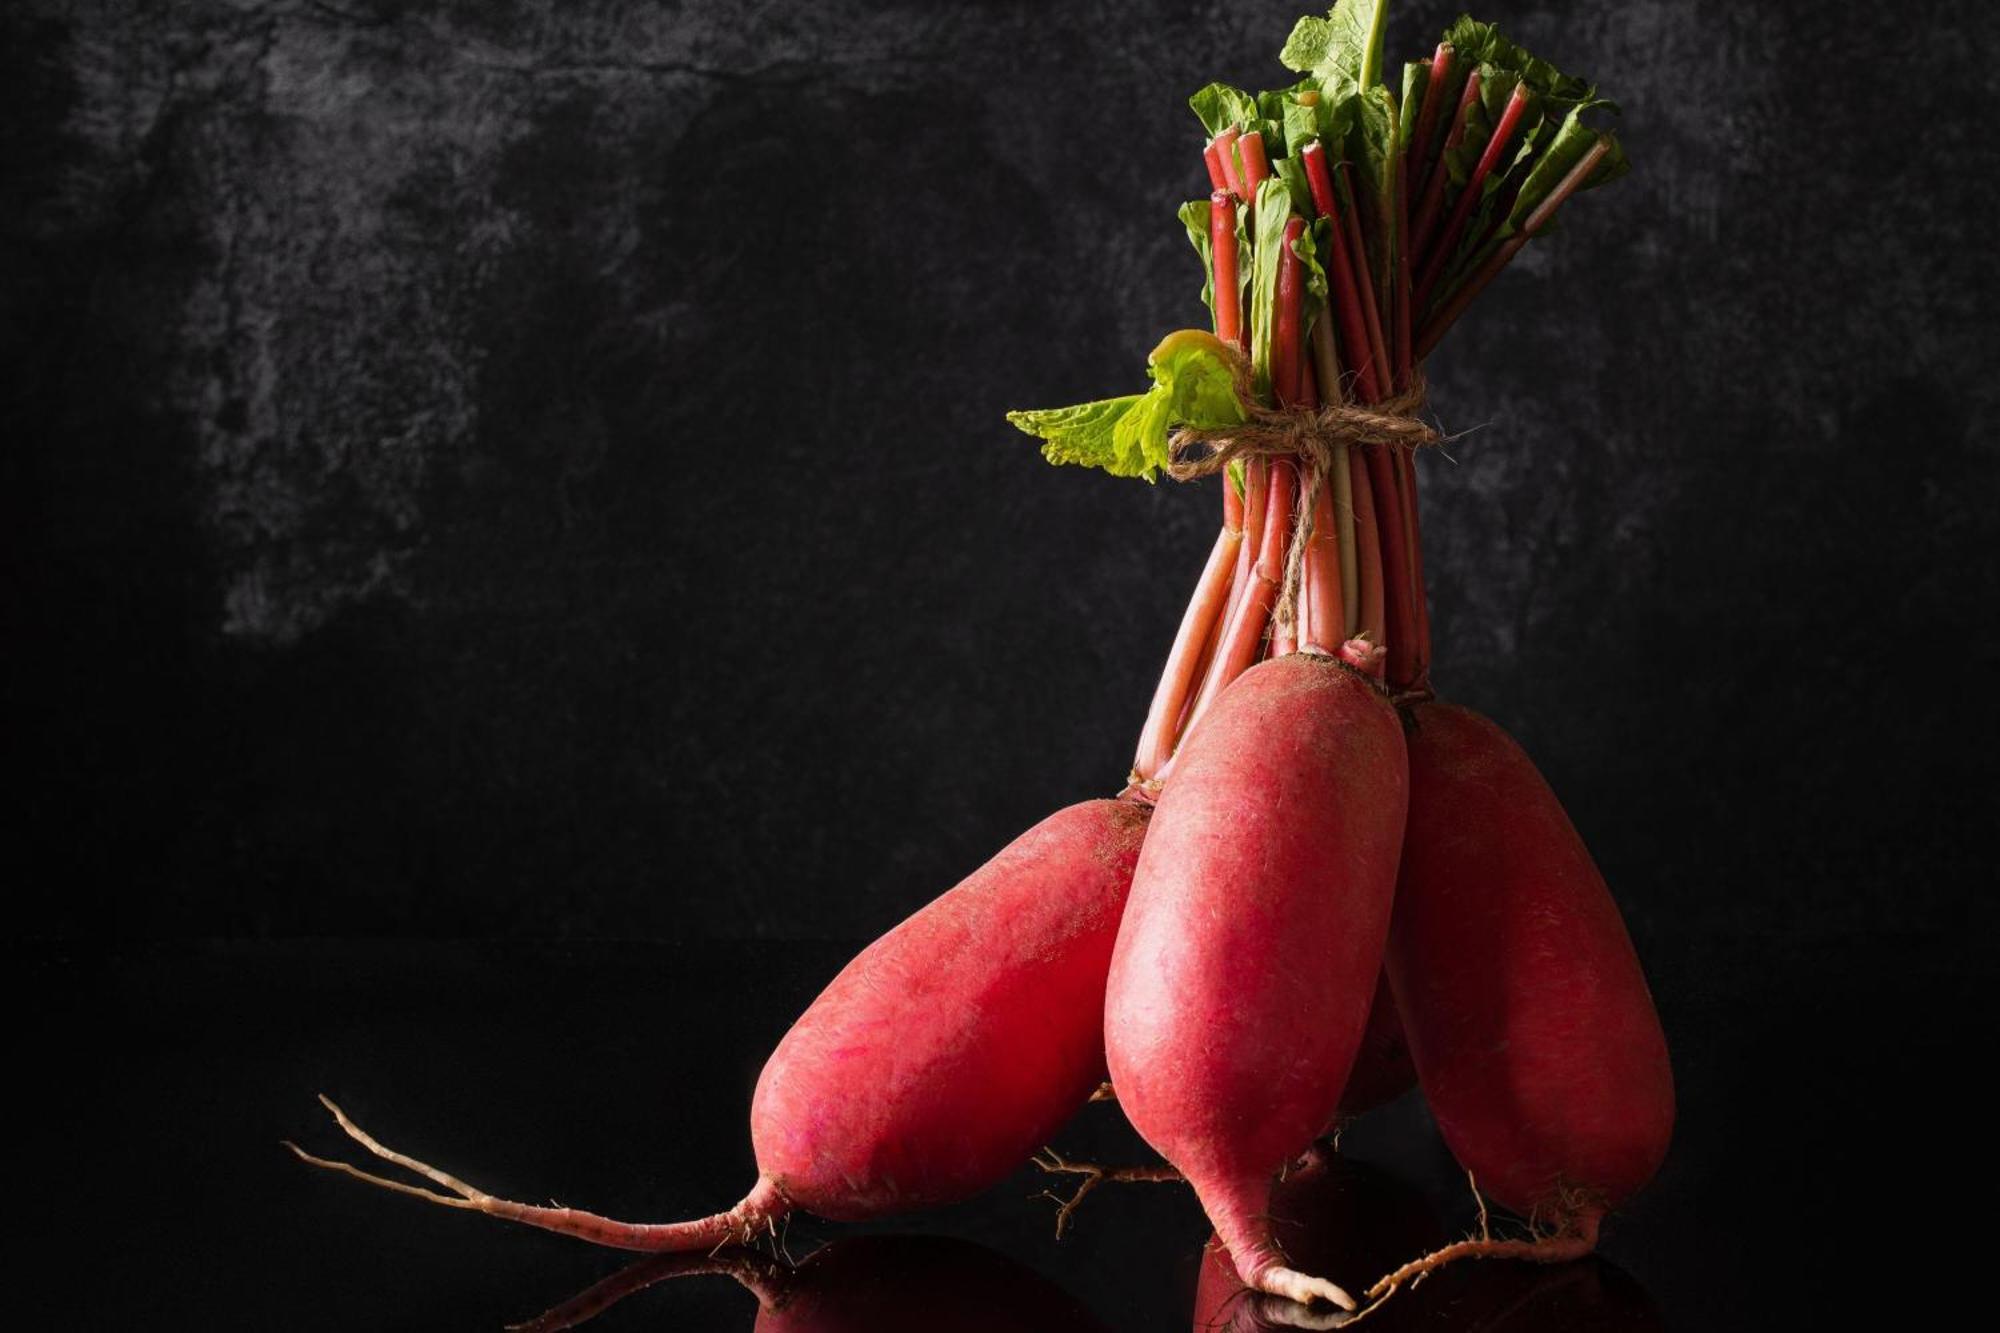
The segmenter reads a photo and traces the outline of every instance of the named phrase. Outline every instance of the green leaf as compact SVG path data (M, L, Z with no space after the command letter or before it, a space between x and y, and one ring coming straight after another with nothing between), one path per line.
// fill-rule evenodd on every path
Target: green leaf
M1062 408L1008 412L1007 420L1025 433L1044 439L1043 454L1051 463L1102 467L1116 475L1138 475L1122 467L1113 441L1116 424L1132 411L1145 395L1129 395Z
M1423 99L1427 91L1429 78L1429 68L1424 62L1409 62L1404 65L1401 104L1401 117L1399 125L1399 138L1407 143L1415 134L1415 123L1420 112Z
M1296 153L1272 161L1272 167L1275 174L1286 186L1293 208L1303 216L1310 216L1313 211L1310 186L1303 163Z
M1352 205L1364 211L1360 214L1372 264L1371 275L1379 299L1386 299L1397 258L1394 251L1395 225L1395 174L1400 158L1399 117L1394 95L1385 87L1377 85L1349 100L1354 121L1348 135L1348 159L1353 163L1359 196Z
M1530 89L1557 104L1558 111L1566 111L1570 105L1592 99L1592 86L1583 79L1563 74L1552 64L1536 57L1501 35L1494 26L1463 15L1446 29L1444 38L1470 66L1476 64L1507 72L1527 83Z
M1191 243L1199 255L1204 267L1202 298L1213 320L1215 300L1212 242L1209 230L1210 200L1187 201L1177 212ZM1237 268L1239 292L1239 302L1251 268L1251 252L1244 225L1243 210L1239 208L1236 215L1238 257Z
M1483 244L1453 265L1442 288L1448 291L1464 273L1476 270L1508 239L1520 233L1529 217L1601 138L1611 141L1608 153L1580 188L1579 192L1606 184L1627 173L1629 166L1621 145L1606 131L1597 130L1583 123L1584 114L1607 103L1586 102L1576 105L1553 131L1525 172L1507 212ZM1496 200L1490 200L1482 207L1477 229L1467 234L1482 235Z
M1458 145L1444 153L1443 158L1451 185L1456 189L1467 182L1484 152L1497 124L1521 79L1519 75L1505 70L1484 68L1477 98L1467 110L1465 131ZM1489 188L1498 183L1497 179L1502 173L1496 172L1488 178Z
M1309 333L1314 323L1328 307L1329 281L1319 255L1326 252L1332 219L1320 216L1310 223L1293 247L1304 263L1305 283L1305 299L1301 327L1303 340ZM1302 354L1310 360L1310 353L1302 344Z
M1280 62L1290 69L1311 74L1329 96L1343 97L1379 82L1387 9L1383 0L1338 0L1325 18L1305 17L1299 19L1279 55Z
M1612 106L1609 102L1585 101L1570 109L1526 176L1505 223L1510 232L1518 229L1601 137L1609 137L1608 132L1594 129L1584 123L1584 116L1596 108ZM1610 150L1580 189L1593 189L1617 179L1629 171L1629 163L1620 145L1613 138Z
M1140 476L1150 481L1171 462L1169 438L1178 425L1211 430L1242 423L1248 414L1235 389L1235 353L1207 331L1182 329L1162 340L1149 358L1148 372L1155 384L1147 392L1056 409L1008 412L1007 419L1021 431L1044 439L1042 454L1052 463L1098 467L1118 476Z
M1209 232L1210 202L1205 199L1186 202L1181 206L1178 215L1186 230L1189 240L1201 259L1204 273L1202 299L1213 320L1215 301L1212 243Z
M1302 152L1305 146L1319 138L1326 115L1324 100L1320 100L1311 105L1303 105L1294 99L1286 101L1282 109L1283 144L1286 155L1295 158Z
M1292 214L1290 188L1275 176L1258 186L1254 219L1253 260L1248 327L1253 385L1258 395L1268 398L1273 351L1277 279L1285 244L1285 229Z
M1248 92L1217 81L1202 88L1189 99L1189 104L1206 129L1210 139L1232 127L1251 126L1260 119L1256 99Z

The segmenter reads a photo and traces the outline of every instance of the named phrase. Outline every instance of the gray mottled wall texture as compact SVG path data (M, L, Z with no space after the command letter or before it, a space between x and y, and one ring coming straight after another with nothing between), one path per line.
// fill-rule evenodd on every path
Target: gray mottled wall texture
M1057 803L1114 789L1215 515L1212 494L1049 470L1001 413L1128 389L1161 332L1199 319L1197 272L1172 210L1204 187L1185 95L1210 77L1269 84L1296 5L814 3L27 3L5 9L6 696L22 849L45 882L17 931L57 935L410 934L865 935L890 924ZM1524 739L1599 852L1643 945L1956 927L1992 796L1969 736L1992 727L1995 655L1995 157L1982 119L1996 65L1959 36L1979 7L1706 3L1493 3L1479 12L1622 100L1634 175L1583 204L1491 290L1432 363L1435 409L1462 437L1421 469L1441 685ZM1394 52L1426 51L1452 6L1400 6Z

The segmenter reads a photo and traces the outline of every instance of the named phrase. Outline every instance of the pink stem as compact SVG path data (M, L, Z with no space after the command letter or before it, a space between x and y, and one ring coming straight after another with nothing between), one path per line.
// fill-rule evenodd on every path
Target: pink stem
M1293 472L1289 463L1275 460L1269 463L1266 508L1256 562L1247 588L1237 602L1209 672L1202 685L1188 723L1190 731L1221 692L1256 661L1263 642L1282 576L1293 494Z
M1229 127L1214 137L1210 145L1217 155L1223 175L1223 187L1242 198L1245 194L1236 163L1234 148L1240 133L1238 127Z
M1303 564L1301 601L1300 646L1331 653L1344 638L1345 609L1342 603L1342 582L1339 564L1339 544L1333 506L1332 486L1329 480L1321 485L1314 505L1312 534Z
M1524 222L1522 230L1508 239L1480 269L1456 289L1448 300L1429 319L1418 342L1416 355L1420 358L1434 348L1444 333L1484 288L1539 231L1543 229L1559 207L1583 186L1612 147L1611 139L1601 137Z
M1224 527L1218 537L1183 616L1143 728L1133 769L1134 779L1143 782L1154 776L1172 753L1179 739L1179 727L1202 653L1229 598L1230 583L1243 537L1242 531Z
M1235 144L1241 159L1241 181L1247 216L1254 218L1255 200L1259 185L1272 174L1260 131L1252 130L1240 135Z
M1277 278L1275 322L1271 373L1273 397L1279 406L1291 405L1297 401L1299 376L1302 363L1301 327L1303 308L1304 271L1302 261L1293 247L1303 232L1305 223L1295 216L1287 222L1284 234L1285 248L1280 260Z
M1374 504L1368 469L1362 457L1364 449L1349 449L1349 461L1359 579L1360 604L1356 636L1380 646L1384 641L1383 617L1384 583Z
M1427 688L1431 661L1431 641L1427 602L1427 589L1423 573L1416 474L1413 454L1398 450L1397 457L1401 489L1405 504L1404 523L1413 615L1413 653L1409 679L1402 688L1419 690Z
M1347 231L1350 257L1354 265L1355 282L1368 332L1367 352L1372 362L1375 384L1385 394L1392 382L1378 299L1370 272L1368 257L1358 218L1359 205L1347 164L1341 163L1342 178L1348 185L1348 198L1354 205L1344 211L1341 220ZM1364 397L1364 401L1381 401L1380 394L1372 398Z
M1380 543L1379 566L1384 587L1382 644L1388 652L1387 668L1390 685L1399 688L1407 683L1414 658L1415 625L1411 609L1410 568L1404 533L1404 507L1395 459L1388 448L1372 447L1362 450L1367 459L1375 521Z
M1393 269L1394 299L1393 335L1395 363L1395 388L1398 393L1408 388L1412 366L1412 288L1408 236L1407 159L1398 159L1394 167L1396 196L1393 217L1396 240L1396 262Z
M1244 466L1245 494L1241 501L1243 535L1229 593L1228 605L1223 617L1223 636L1234 621L1254 579L1254 565L1262 535L1268 485L1268 469L1263 459L1250 459Z
M1429 252L1413 298L1413 309L1425 311L1435 285L1453 256L1453 251L1481 195L1483 185L1511 144L1532 97L1527 84L1517 84L1472 173L1459 195L1444 230Z
M1228 190L1229 180L1223 164L1223 158L1218 146L1221 141L1219 137L1209 141L1205 146L1203 152L1204 163L1213 190Z
M1361 298L1354 279L1355 265L1350 257L1337 199L1320 143L1309 143L1301 154L1314 203L1320 214L1331 219L1328 271L1330 296L1347 354L1347 364L1354 369L1354 391L1363 402L1379 401L1382 394L1374 374ZM1322 390L1330 395L1339 387L1322 385Z
M1245 349L1243 332L1237 238L1235 197L1229 191L1217 191L1211 194L1209 225L1216 337L1241 349Z
M1447 155L1461 144L1467 129L1470 108L1480 98L1481 72L1475 67L1469 73L1446 138L1430 168L1415 219L1411 227L1411 243L1420 250L1425 247L1441 206L1443 190L1449 173L1446 161Z
M1426 62L1428 73L1423 101L1409 143L1405 145L1406 165L1419 169L1418 179L1427 180L1427 173L1433 160L1432 145L1440 119L1440 101L1455 65L1455 50L1449 43L1441 42L1436 48L1432 59Z

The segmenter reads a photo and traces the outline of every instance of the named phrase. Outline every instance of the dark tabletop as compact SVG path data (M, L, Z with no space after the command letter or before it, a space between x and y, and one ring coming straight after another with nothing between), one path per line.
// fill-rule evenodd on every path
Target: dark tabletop
M279 1147L285 1137L326 1155L356 1156L313 1098L324 1090L380 1138L496 1193L649 1221L697 1216L733 1203L754 1178L745 1114L763 1056L850 951L848 945L344 943L16 950L10 973L26 1036L20 1068L44 1071L14 1096L24 1198L52 1208L29 1251L41 1257L13 1304L86 1328L194 1311L218 1327L493 1329L532 1316L625 1267L630 1256L385 1194L306 1169ZM1933 973L1916 996L1843 984L1865 960L1827 957L1823 975L1776 980L1741 957L1655 959L1655 985L1674 1045L1681 1110L1675 1146L1658 1179L1607 1231L1602 1263L1549 1278L1500 1263L1419 1288L1397 1321L1420 1328L1823 1328L1894 1293L1906 1320L1937 1296L1946 1237L1911 1225L1941 1193L1964 1189L1955 1124L1969 1112L1914 1096L1960 1049L1947 1021L1911 1026L1909 1014L1975 1004L1974 978ZM796 1217L783 1239L793 1259L861 1234L957 1236L996 1253L948 1251L984 1276L938 1288L933 1251L887 1244L822 1262L830 1280L924 1312L924 1327L968 1327L997 1308L982 1282L1083 1305L1103 1328L1185 1329L1206 1227L1189 1193L1174 1185L1108 1186L1087 1202L1058 1243L1045 1178L1027 1168L985 1196L961 1206L856 1228ZM1472 1224L1472 1197L1413 1095L1356 1122L1340 1141L1356 1188L1334 1211L1376 1255ZM750 1328L758 1303L725 1276L679 1278L621 1302L593 1327ZM1074 1156L1117 1162L1151 1160L1113 1107L1089 1106L1056 1142ZM1338 1278L1361 1282L1376 1259L1358 1252ZM1872 974L1916 976L1885 950Z

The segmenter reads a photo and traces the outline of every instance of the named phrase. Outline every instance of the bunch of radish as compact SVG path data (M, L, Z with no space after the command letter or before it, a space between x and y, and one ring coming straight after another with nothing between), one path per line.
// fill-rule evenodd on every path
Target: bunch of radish
M1470 301L1571 196L1626 169L1614 137L1586 123L1595 92L1469 18L1453 24L1431 58L1403 67L1400 96L1381 79L1382 4L1344 0L1327 17L1301 19L1280 56L1300 82L1257 95L1215 84L1195 95L1212 194L1181 211L1204 268L1213 329L1171 333L1152 353L1148 392L1010 419L1044 440L1047 457L1128 475L1221 476L1222 526L1169 653L1123 793L1054 814L850 962L779 1043L758 1082L750 1114L759 1178L734 1208L697 1221L639 1225L497 1198L379 1144L333 1108L356 1142L429 1182L418 1186L296 1151L307 1160L386 1188L629 1250L692 1251L753 1239L794 1209L850 1221L959 1200L999 1182L1046 1142L1105 1080L1134 1127L1193 1186L1241 1283L1269 1295L1355 1307L1349 1292L1287 1257L1274 1213L1273 1182L1340 1121L1419 1082L1449 1147L1485 1194L1532 1223L1528 1238L1468 1240L1411 1260L1369 1289L1377 1300L1435 1265L1469 1254L1556 1260L1589 1252L1603 1217L1644 1185L1664 1156L1674 1112L1665 1042L1625 926L1590 856L1533 764L1495 724L1433 696L1416 493L1423 359Z

